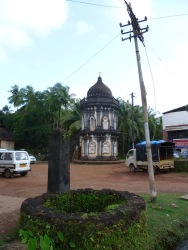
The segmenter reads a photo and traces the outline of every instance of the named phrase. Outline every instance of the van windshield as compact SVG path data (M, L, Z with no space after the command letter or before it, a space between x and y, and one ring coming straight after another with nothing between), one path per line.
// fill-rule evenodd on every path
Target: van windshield
M28 154L25 152L16 152L15 155L15 159L18 160L28 160Z
M134 154L134 150L130 150L127 154L127 157L133 156Z

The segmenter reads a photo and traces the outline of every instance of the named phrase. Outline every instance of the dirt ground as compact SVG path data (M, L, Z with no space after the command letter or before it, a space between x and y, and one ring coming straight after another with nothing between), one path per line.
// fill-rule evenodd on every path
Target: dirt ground
M16 227L19 219L19 210L23 200L43 194L47 191L48 167L47 163L32 164L32 170L26 177L16 176L10 179L7 179L0 175L0 238L4 237L10 233L12 229ZM96 189L101 189L106 188L118 190L125 190L136 194L145 193L149 193L149 184L148 173L142 172L131 173L124 163L119 164L105 165L94 165L86 164L88 165L71 164L70 168L71 178L71 189L89 188ZM188 194L188 174L180 173L167 173L165 174L159 174L155 175L155 181L157 193L179 193Z

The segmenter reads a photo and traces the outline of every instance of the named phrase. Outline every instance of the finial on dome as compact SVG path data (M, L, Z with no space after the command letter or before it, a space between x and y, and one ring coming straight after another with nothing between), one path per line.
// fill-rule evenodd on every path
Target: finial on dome
M101 76L101 72L99 72L99 75L98 80L102 80Z

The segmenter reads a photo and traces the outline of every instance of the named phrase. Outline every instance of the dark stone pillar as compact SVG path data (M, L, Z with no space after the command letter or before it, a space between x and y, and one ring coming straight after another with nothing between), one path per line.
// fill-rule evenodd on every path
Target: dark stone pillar
M63 130L58 129L58 130L53 131L50 137L49 146L49 150L48 171L48 192L53 193L64 193L65 191L70 190L70 143L69 139L64 139L63 135L67 133Z

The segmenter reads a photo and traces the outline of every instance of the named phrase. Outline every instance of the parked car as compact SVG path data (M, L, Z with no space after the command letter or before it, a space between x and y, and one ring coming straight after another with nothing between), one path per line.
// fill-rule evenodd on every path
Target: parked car
M9 151L1 151L0 154L0 173L4 175L6 179L7 178L10 178L14 176L14 174L19 174L22 176L28 175L27 174L30 170L31 172L29 156L27 152L25 151L7 150Z
M7 149L1 148L0 147L0 151L7 151Z
M33 164L36 162L36 158L34 156L30 155L29 154L30 163Z
M184 151L181 153L181 157L184 158L188 158L188 151Z

